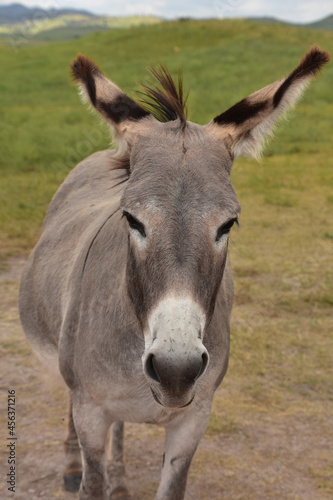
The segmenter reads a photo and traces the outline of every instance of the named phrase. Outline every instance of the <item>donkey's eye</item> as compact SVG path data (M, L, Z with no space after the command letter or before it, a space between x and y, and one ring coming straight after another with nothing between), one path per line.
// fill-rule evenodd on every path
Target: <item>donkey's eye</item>
M235 218L236 219L232 219L225 224L221 225L217 231L216 240L214 241L219 242L223 235L228 234L230 231L235 222L236 223L238 224L238 220Z
M124 211L123 214L126 218L130 227L131 228L137 231L144 237L146 237L146 233L145 230L144 225L140 222L128 212Z

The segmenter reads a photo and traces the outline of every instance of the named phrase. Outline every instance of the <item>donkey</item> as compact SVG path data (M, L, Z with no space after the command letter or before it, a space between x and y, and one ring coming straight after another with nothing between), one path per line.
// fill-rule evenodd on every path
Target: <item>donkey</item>
M330 58L328 53L313 46L292 73L244 99L202 127L188 121L181 79L176 84L164 66L152 71L159 84L144 87L140 101L135 102L104 76L95 63L80 54L72 64L72 73L82 95L111 125L119 149L95 153L74 168L54 196L47 213L41 238L27 262L22 277L19 302L22 325L33 348L45 363L59 370L70 391L69 432L65 444L67 462L63 478L67 491L79 491L80 500L130 499L125 480L123 458L123 422L152 423L166 428L165 449L160 482L155 500L184 500L189 465L207 426L214 392L224 377L228 366L230 320L233 298L233 282L228 252L229 232L240 216L240 206L230 180L233 159L244 155L258 158L264 141L278 118L294 105L304 88ZM112 447L111 460L107 460L109 435Z

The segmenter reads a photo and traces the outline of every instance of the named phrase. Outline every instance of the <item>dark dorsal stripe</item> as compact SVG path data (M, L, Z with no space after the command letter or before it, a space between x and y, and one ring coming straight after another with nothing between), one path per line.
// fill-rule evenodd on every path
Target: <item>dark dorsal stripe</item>
M110 102L105 102L97 100L96 104L96 108L104 114L112 121L118 124L125 120L139 120L151 114L150 112L145 110L134 101L125 94L121 94Z
M304 57L301 61L298 67L290 74L279 88L275 94L273 99L273 103L274 107L278 106L285 93L292 84L296 81L305 77L311 76L315 76L317 74L324 64L328 63L330 59L329 53L325 51L321 51L318 46L314 46Z
M233 123L237 125L241 124L246 121L250 119L265 109L268 105L268 100L263 101L251 104L248 98L246 98L239 102L223 113L215 117L213 121L219 125L225 124L229 124Z

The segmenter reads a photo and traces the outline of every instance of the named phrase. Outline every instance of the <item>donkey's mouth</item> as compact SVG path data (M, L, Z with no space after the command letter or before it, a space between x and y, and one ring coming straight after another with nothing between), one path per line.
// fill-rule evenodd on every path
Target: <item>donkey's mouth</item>
M194 399L194 395L195 396L194 394L189 401L184 404L166 404L162 403L159 397L152 387L150 387L153 397L157 403L165 408L180 408L178 409L184 408L188 406L190 406Z
M159 399L156 393L153 389L154 388L150 387L153 397L157 403L161 405L161 406L165 406Z

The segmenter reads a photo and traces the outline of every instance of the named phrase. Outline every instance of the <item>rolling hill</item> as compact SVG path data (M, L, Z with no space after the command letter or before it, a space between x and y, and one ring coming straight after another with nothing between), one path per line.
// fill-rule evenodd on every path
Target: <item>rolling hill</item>
M311 29L316 29L333 30L333 14L329 16L328 16L321 20L313 23L308 24L308 27L313 28Z
M18 3L6 5L0 5L0 25L23 23L27 21L33 21L46 18L53 19L57 17L75 15L81 15L87 17L95 17L94 14L84 10L68 9L44 9L37 7L32 7L30 8Z
M96 31L105 31L109 29L115 29L126 28L143 24L153 24L160 23L161 20L153 17L145 16L134 16L120 17L98 16L84 10L66 9L52 9L28 8L20 4L15 4L0 6L0 41L9 45L15 49L29 43L37 43L42 41L69 40L85 36Z
M147 16L115 17L95 15L85 10L65 9L44 9L36 7L29 8L18 3L0 6L0 42L8 44L15 48L31 43L37 43L45 41L69 40L88 35L94 32L125 28L141 25L148 25L161 23L162 19ZM304 25L294 25L298 27L329 30L333 30L333 14L320 21ZM264 17L262 18L252 18L248 20L272 25L293 25L272 17Z
M258 17L252 18L249 20L262 22L270 24L282 24L299 27L301 28L320 29L332 31L333 29L333 14L318 21L304 24L300 24L290 23L278 19L273 17Z

